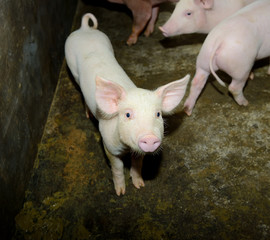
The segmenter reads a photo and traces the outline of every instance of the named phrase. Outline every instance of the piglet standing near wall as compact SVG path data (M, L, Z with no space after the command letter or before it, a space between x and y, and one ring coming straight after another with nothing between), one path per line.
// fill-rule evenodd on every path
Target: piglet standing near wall
M154 30L154 26L158 16L159 10L159 5L164 2L176 2L179 0L107 0L114 3L124 4L131 10L133 17L132 33L130 35L126 43L130 46L136 43L139 36L141 32L145 29L144 34L144 35L148 37Z
M189 95L184 105L187 114L191 115L193 109L196 101L204 86L210 73L211 72L221 85L225 86L224 82L219 78L215 72L220 69L228 74L232 77L232 81L229 86L229 90L238 104L246 106L248 102L243 94L243 90L255 60L261 59L270 56L270 0L259 0L243 8L233 15L223 21L210 32L202 46L196 62L196 72L192 82ZM267 72L270 73L270 66Z
M83 16L80 29L70 34L65 43L65 54L67 63L76 81L80 87L86 103L92 113L99 120L99 128L103 141L104 148L107 156L110 161L116 193L120 195L125 193L124 165L120 157L128 150L134 151L130 173L134 185L137 189L145 185L141 175L142 162L144 154L148 152L155 152L161 144L164 130L162 113L169 113L179 104L183 97L189 80L189 75L181 79L160 87L154 91L137 88L117 62L114 56L114 52L110 41L106 35L97 29L97 21L93 14L88 13ZM89 27L88 22L90 18L94 22L93 27Z
M160 29L165 37L191 33L208 33L220 22L227 17L231 15L240 9L257 0L182 0L177 3L175 8L172 14L168 20Z

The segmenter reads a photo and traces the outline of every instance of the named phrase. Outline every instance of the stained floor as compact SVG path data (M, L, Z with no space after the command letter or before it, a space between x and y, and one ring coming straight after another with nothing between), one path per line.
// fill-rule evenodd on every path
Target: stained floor
M64 63L59 78L59 82L44 134L35 163L31 180L25 196L24 207L16 217L16 233L13 239L128 239L132 240L147 239L270 239L270 82L267 73L267 61L262 61L254 67L255 78L247 84L244 92L250 103L247 107L238 106L226 90L210 77L206 87L198 101L191 118L182 112L183 102L174 116L167 117L166 137L163 144L163 150L160 154L146 157L143 168L143 175L146 186L139 190L134 188L129 177L129 162L127 156L125 173L127 186L126 195L119 197L115 194L110 168L102 147L101 138L97 128L97 121L86 119L80 93ZM137 86L149 89L154 89L161 85L180 78L189 73L193 76L195 71L195 60L205 36L196 34L164 39L157 27L165 22L173 8L168 4L163 4L154 33L148 38L141 36L135 46L129 47L124 44L130 32L132 20L130 13L124 5L110 4L100 1L85 1L79 3L73 29L78 28L82 14L86 12L94 12L99 22L99 29L106 33L111 40L116 54L116 58ZM229 83L230 78L221 72L221 77Z

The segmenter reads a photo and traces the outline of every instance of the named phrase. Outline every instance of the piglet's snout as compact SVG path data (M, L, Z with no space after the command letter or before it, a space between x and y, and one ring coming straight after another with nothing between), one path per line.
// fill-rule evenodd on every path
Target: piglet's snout
M166 38L167 37L169 36L167 32L164 27L159 27L160 30Z
M139 147L145 152L153 152L160 146L161 142L161 140L155 136L153 135L146 135L142 137L141 137L139 141Z

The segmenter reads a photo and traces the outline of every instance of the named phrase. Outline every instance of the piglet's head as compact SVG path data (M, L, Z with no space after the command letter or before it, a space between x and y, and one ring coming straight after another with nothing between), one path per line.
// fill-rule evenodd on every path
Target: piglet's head
M160 87L154 91L138 88L134 88L127 90L115 83L104 79L100 77L96 77L96 99L99 110L106 119L117 117L118 119L118 129L120 140L134 151L140 153L155 152L161 144L164 131L164 127L162 115L164 113L171 113L181 101L185 93L190 76L188 75L182 79L175 81Z
M172 14L166 23L161 27L159 27L165 37L169 37L178 35L191 33L198 32L204 32L204 28L207 23L206 13L212 9L214 4L214 0L182 0L177 3L175 8Z

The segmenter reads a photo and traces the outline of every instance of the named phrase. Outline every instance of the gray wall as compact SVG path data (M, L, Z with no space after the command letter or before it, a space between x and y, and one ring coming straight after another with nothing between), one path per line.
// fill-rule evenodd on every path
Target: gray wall
M13 219L17 212L22 206L25 189L28 183L39 143L46 120L50 105L56 85L61 64L63 60L63 48L64 42L71 28L72 21L76 6L76 0L45 0L47 1L35 0L26 1L20 0L1 0L0 3L0 216L0 227L1 239L9 238L13 225Z

